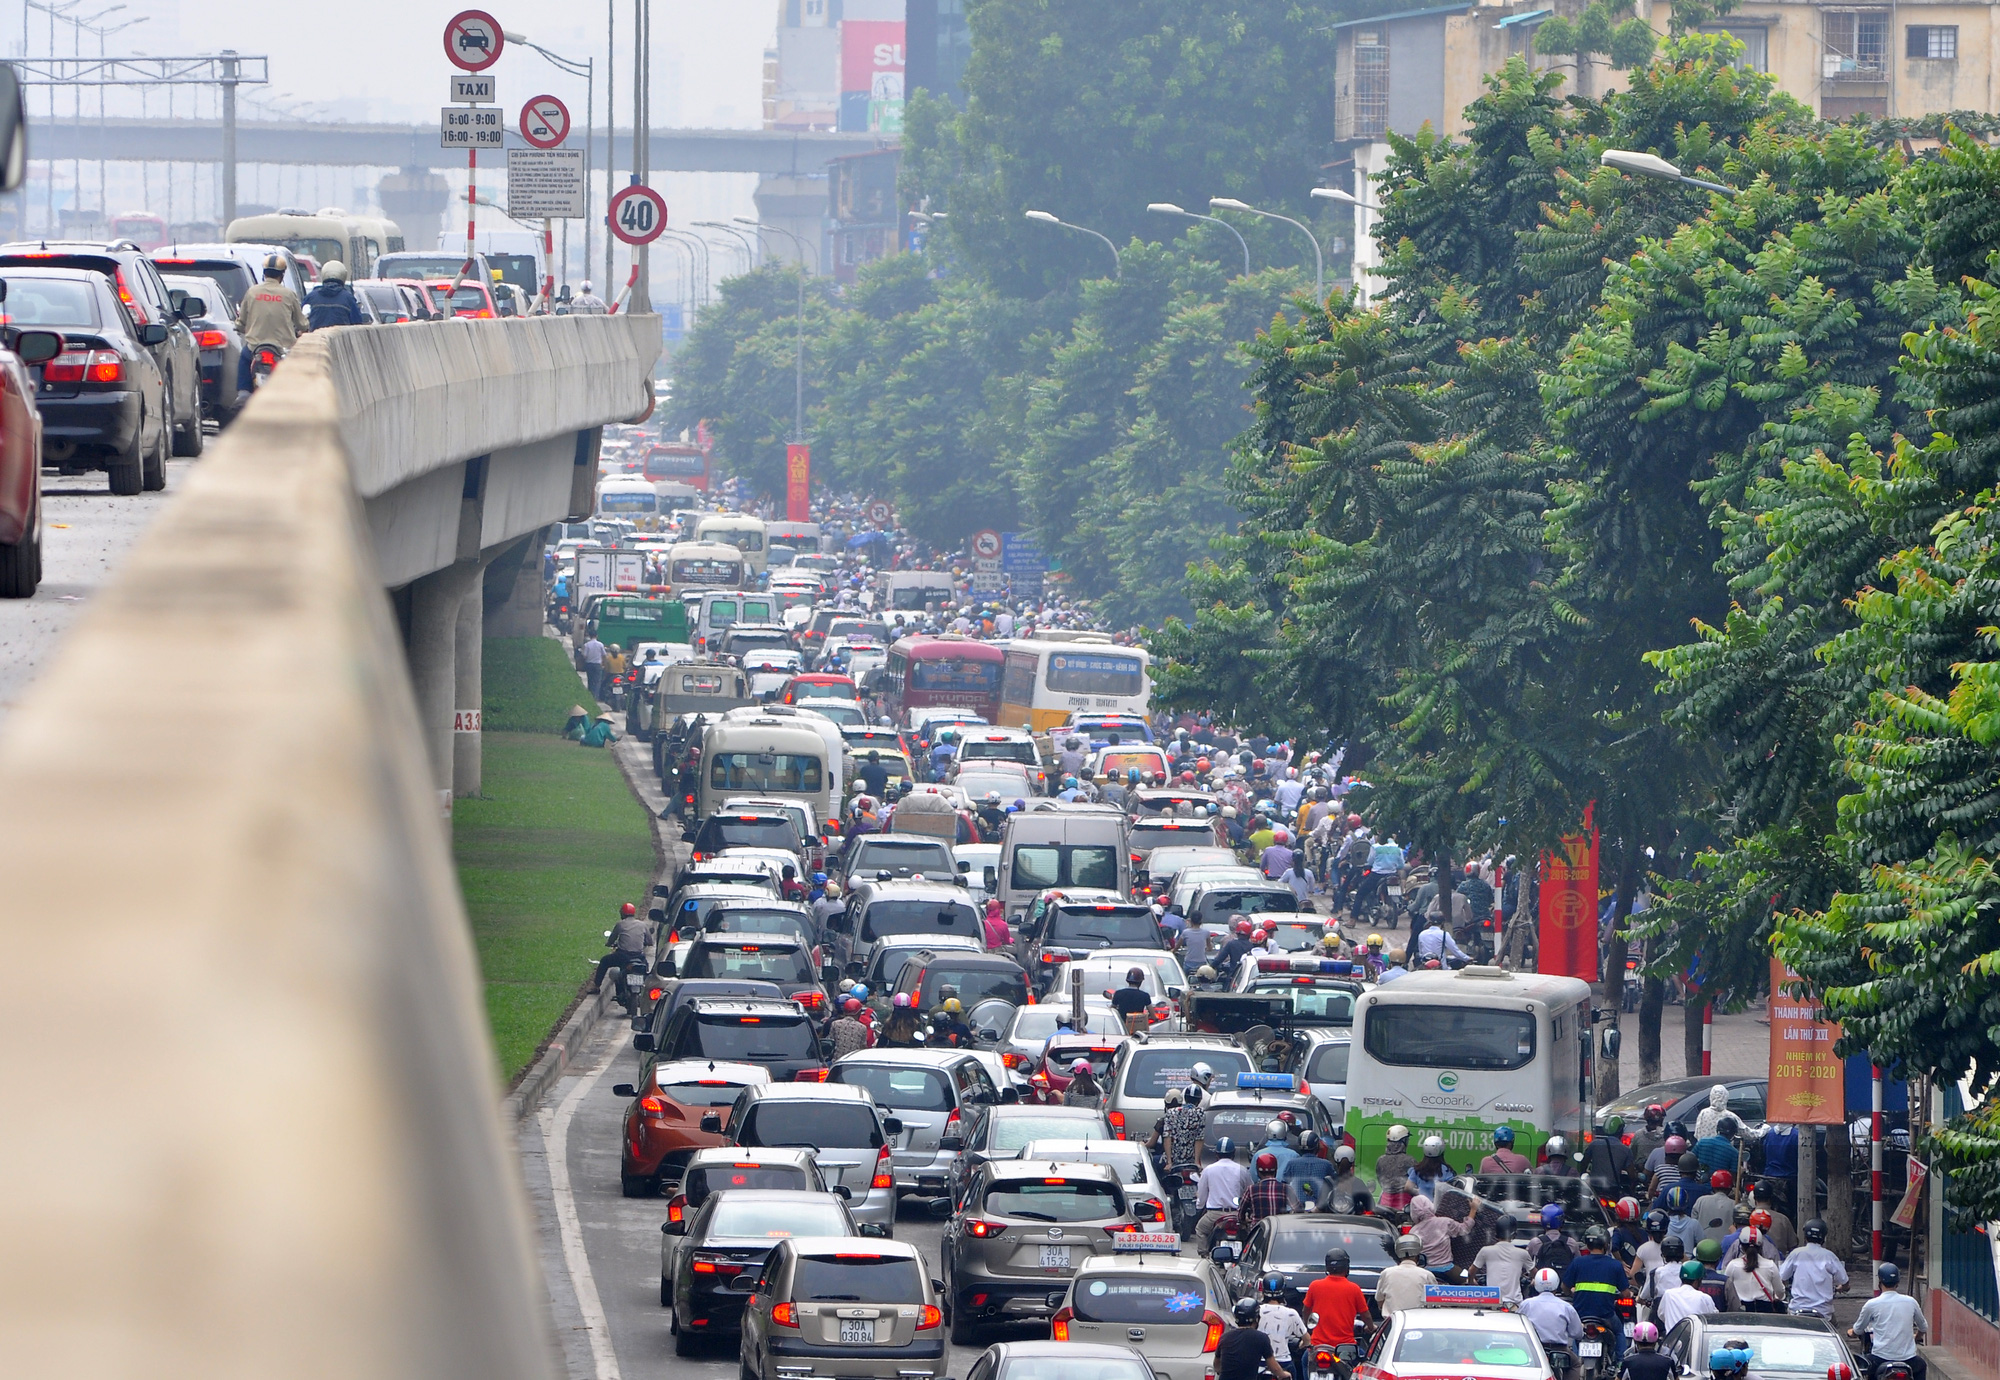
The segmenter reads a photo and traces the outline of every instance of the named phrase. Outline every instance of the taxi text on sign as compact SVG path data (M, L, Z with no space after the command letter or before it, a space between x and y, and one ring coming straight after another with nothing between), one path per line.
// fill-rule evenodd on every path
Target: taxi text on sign
M804 444L789 444L786 451L787 468L786 521L791 522L805 522L810 520L809 494L810 488L810 447Z
M1772 1122L1801 1125L1836 1125L1845 1123L1843 1060L1834 1053L1841 1032L1838 1023L1824 1020L1818 999L1792 993L1787 987L1797 988L1799 978L1775 956L1771 962L1768 1010L1770 1018L1767 1117Z
M1538 939L1538 971L1544 974L1570 976L1593 982L1598 978L1598 833L1593 822L1594 802L1585 812L1583 833L1563 837L1560 850L1542 855Z

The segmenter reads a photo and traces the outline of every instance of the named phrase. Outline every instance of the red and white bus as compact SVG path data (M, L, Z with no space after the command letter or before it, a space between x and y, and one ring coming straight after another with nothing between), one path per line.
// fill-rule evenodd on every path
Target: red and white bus
M168 225L163 217L150 212L136 211L114 216L109 224L113 239L132 241L143 251L150 252L168 244Z
M685 484L695 489L706 492L711 485L708 452L697 444L677 442L659 442L651 445L642 462L644 477L650 481Z
M998 721L1004 653L1000 647L954 634L904 637L891 645L884 669L884 703L898 724L909 724L912 712L933 708L965 709L978 714L991 723Z

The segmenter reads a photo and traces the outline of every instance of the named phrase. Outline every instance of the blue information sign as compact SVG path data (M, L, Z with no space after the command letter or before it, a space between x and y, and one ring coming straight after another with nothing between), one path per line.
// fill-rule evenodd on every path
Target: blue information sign
M1001 567L1003 571L1010 574L1029 574L1045 572L1048 568L1046 559L1029 534L1002 533Z

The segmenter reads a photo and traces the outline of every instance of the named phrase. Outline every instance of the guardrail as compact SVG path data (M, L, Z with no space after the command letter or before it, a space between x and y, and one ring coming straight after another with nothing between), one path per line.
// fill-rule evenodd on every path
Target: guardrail
M591 406L658 346L657 322L601 318L428 326L436 341L379 342L408 328L307 337L201 463L0 730L0 1008L9 1031L3 1089L0 1368L13 1375L285 1375L289 1377L552 1377L556 1354L462 912L395 622L376 574L356 487L491 446L515 412L490 384L542 360ZM425 350L441 362L400 400L380 369ZM478 368L451 364L461 338Z

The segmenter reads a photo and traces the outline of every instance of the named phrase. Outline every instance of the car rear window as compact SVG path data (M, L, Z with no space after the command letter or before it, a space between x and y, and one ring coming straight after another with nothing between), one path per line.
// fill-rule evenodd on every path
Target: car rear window
M754 1104L745 1115L736 1137L739 1144L772 1147L794 1147L818 1150L826 1147L879 1149L883 1143L879 1122L872 1108L857 1102L779 1100Z
M947 846L934 841L869 838L858 844L853 870L887 867L908 868L945 873L951 871L952 859Z
M989 1151L1002 1158L1009 1152L1017 1152L1035 1139L1074 1139L1102 1134L1110 1139L1108 1128L1101 1115L1063 1117L1025 1115L993 1118Z
M1238 1145L1253 1145L1263 1142L1266 1128L1277 1112L1278 1107L1242 1106L1212 1109L1206 1114L1203 1135L1206 1144L1212 1151L1223 1137L1233 1138Z
M1030 741L1007 739L996 741L973 738L963 742L959 754L962 761L991 760L1009 761L1032 766L1038 765L1039 759L1035 745Z
M1327 1083L1344 1084L1347 1080L1351 1043L1343 1042L1323 1044L1313 1053L1307 1064L1305 1078L1308 1083Z
M956 1105L950 1085L942 1073L933 1069L844 1062L832 1070L829 1082L866 1088L878 1104L896 1110L949 1112Z
M1268 912L1297 912L1301 908L1296 895L1287 890L1212 891L1204 893L1199 902L1198 918L1200 923L1209 923L1234 914L1249 915Z
M733 1103L744 1085L727 1080L716 1079L658 1084L661 1094L668 1099L683 1106L708 1108L729 1106Z
M697 978L737 978L762 980L783 983L812 981L809 955L795 943L719 943L698 942L689 956L682 975Z
M701 1165L690 1167L685 1174L681 1190L691 1205L699 1205L710 1193L725 1190L759 1189L803 1191L817 1191L819 1187L799 1166L747 1163Z
M1114 1187L1099 1180L1080 1180L1053 1174L1042 1179L1004 1180L990 1186L984 1200L984 1209L991 1213L1054 1223L1084 1222L1119 1217L1124 1209L1122 1194Z
M1352 1265L1368 1268L1386 1267L1393 1263L1390 1253L1391 1236L1386 1230L1340 1225L1296 1225L1287 1223L1284 1229L1274 1231L1266 1251L1266 1259L1278 1265L1308 1267L1318 1270L1328 1252L1337 1248L1347 1251Z
M1171 1048L1141 1049L1134 1053L1126 1068L1124 1090L1127 1096L1164 1099L1167 1089L1188 1086L1193 1063L1204 1062L1230 1086L1235 1073L1250 1071L1249 1059L1240 1051L1219 1047L1205 1048Z
M1020 845L1014 851L1011 885L1018 890L1037 890L1058 886L1098 889L1118 889L1118 848L1108 845Z
M686 1052L688 1056L756 1062L774 1059L796 1059L812 1057L816 1052L813 1034L803 1014L793 1017L775 1014L742 1015L702 1014L695 1023L696 1048Z
M85 280L25 277L6 275L7 295L4 305L5 321L19 327L77 327L95 329L101 325L96 293L92 285Z
M861 925L860 940L870 942L893 935L948 933L962 935L976 935L978 923L976 914L969 904L926 900L879 900L868 905Z
M786 1238L797 1235L812 1236L845 1236L850 1234L849 1221L836 1199L823 1204L789 1200L780 1202L730 1200L726 1198L718 1203L706 1230L710 1236Z
M710 933L761 933L787 936L800 940L802 945L809 942L806 919L795 912L725 906L711 912L704 922L704 929Z
M1398 1342L1394 1359L1398 1363L1429 1366L1534 1366L1538 1360L1522 1329L1457 1325L1425 1325L1404 1330Z
M1073 1289L1070 1302L1074 1316L1081 1321L1117 1324L1199 1324L1208 1305L1204 1283L1192 1275L1153 1273L1094 1275Z
M791 1296L798 1301L905 1303L924 1300L924 1285L918 1262L906 1256L859 1252L802 1256L795 1266Z
M924 969L921 997L926 1008L940 1000L940 989L947 985L954 986L965 1011L981 1001L997 999L1021 1006L1028 998L1024 974L1018 969L987 966L959 968L932 966Z
M1160 930L1150 911L1142 907L1112 906L1086 906L1077 908L1058 907L1050 922L1045 942L1057 945L1066 943L1102 947L1163 947Z

